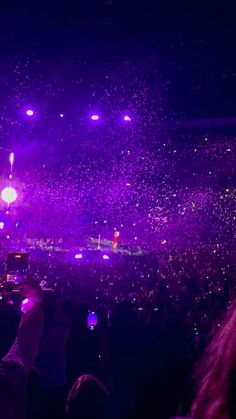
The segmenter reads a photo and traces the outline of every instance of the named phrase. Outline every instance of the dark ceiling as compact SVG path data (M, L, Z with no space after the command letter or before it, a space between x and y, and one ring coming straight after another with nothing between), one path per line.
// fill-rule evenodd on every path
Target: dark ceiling
M236 40L235 7L228 8L227 4L204 2L203 6L198 2L161 2L150 0L110 0L58 1L34 1L2 1L0 8L0 44L2 56L36 54L40 57L50 57L59 53L94 56L95 61L97 55L107 57L129 55L135 45L136 54L141 50L157 56L160 64L160 72L165 83L169 83L170 88L165 92L167 101L177 115L179 108L185 117L228 117L235 116L236 102L236 65L235 52Z

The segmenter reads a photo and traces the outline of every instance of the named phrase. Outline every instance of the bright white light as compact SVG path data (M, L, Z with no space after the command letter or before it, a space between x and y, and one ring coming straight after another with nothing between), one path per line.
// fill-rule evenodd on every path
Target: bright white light
M10 204L17 200L17 193L15 189L9 186L10 187L5 187L1 192L1 196L2 200L8 204Z
M0 230L3 230L4 226L4 222L0 222Z
M76 254L75 257L75 259L82 259L83 257L84 256L80 253L81 254Z
M26 115L29 116L33 116L34 115L34 111L31 109L27 109L26 111Z
M15 157L13 152L11 152L9 158L10 165L13 166L14 161Z
M131 117L129 115L125 115L123 119L125 120L123 121L130 122L131 122Z
M105 260L109 260L110 259L108 255L104 254L106 255L103 255L103 259Z
M63 118L64 116L64 114L62 113L60 113L60 117Z
M91 114L91 119L94 121L98 121L100 118L98 114L93 114L92 116Z

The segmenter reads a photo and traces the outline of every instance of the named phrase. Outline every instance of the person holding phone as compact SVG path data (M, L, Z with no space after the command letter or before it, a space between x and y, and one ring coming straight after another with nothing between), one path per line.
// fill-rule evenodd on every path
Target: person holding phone
M6 263L6 282L9 282L13 284L18 284L23 283L27 280L29 271L29 253L27 252L10 252L7 254Z
M24 306L28 309L23 311L22 317L14 343L5 357L0 361L0 415L1 419L25 419L27 381L28 373L33 364L39 348L39 344L43 329L43 293L40 287L34 281L23 283L18 285L19 291L25 298L28 303Z

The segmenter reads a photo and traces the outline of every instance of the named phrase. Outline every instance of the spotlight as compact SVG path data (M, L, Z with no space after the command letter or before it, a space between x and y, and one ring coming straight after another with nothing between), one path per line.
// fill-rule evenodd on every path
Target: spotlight
M98 121L100 118L101 117L97 114L92 114L91 116L91 120L94 121Z
M127 122L131 122L131 117L129 115L125 115L123 118L124 121Z
M110 259L108 255L104 254L103 257L104 260L109 260Z
M25 112L27 116L31 117L34 116L34 110L32 109L27 109Z
M75 255L75 259L82 259L83 257L84 256L80 253Z
M10 186L9 187L5 187L1 192L1 196L2 200L8 204L8 205L16 201L17 197L17 193L15 189Z
M3 230L4 226L4 222L0 222L0 230Z

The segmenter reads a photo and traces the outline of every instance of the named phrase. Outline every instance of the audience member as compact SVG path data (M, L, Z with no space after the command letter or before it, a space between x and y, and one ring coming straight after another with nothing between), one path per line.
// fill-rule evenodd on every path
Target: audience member
M23 295L29 300L25 307L15 340L10 350L2 360L0 364L0 415L1 419L24 419L26 413L27 379L30 368L32 367L36 356L38 352L39 344L43 328L43 309L42 290L34 284L21 285Z
M204 357L199 366L198 374L199 384L197 395L192 407L192 415L193 419L232 419L236 417L236 403L235 399L236 389L236 302L235 300L218 332L207 349Z

